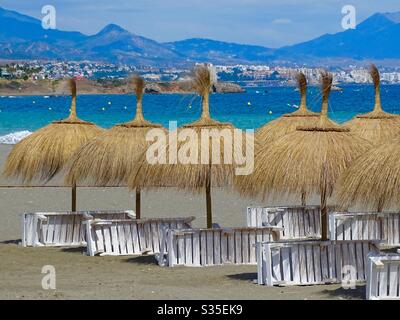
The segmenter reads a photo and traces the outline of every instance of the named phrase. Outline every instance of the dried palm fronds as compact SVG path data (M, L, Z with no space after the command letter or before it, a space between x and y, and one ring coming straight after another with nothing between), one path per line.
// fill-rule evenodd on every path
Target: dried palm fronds
M301 97L301 103L299 109L295 112L283 115L283 116L268 123L256 131L256 136L257 142L259 142L261 146L271 142L289 133L296 131L296 127L311 124L317 124L319 121L319 114L308 110L306 101L307 81L305 75L302 73L298 73L296 77L297 83Z
M286 200L292 194L302 195L306 193L315 193L321 195L321 208L323 219L323 237L327 238L326 219L326 206L327 198L332 194L333 188L340 174L356 160L359 156L367 151L371 146L369 142L361 138L356 137L350 133L348 129L344 129L328 120L327 115L328 98L332 82L331 74L322 73L322 89L323 98L321 115L317 124L300 127L294 132L286 135L262 147L255 152L255 167L252 175L236 178L236 187L243 195L258 196L265 198L267 194L272 194Z
M3 174L7 177L19 178L27 183L33 180L47 181L51 179L64 168L75 151L82 145L103 131L103 130L92 123L81 120L77 117L76 110L76 83L74 79L70 79L69 81L72 98L69 117L63 120L53 122L45 127L38 130L21 141L14 146L7 158ZM72 203L71 207L72 211L76 211L76 187L72 183Z
M136 116L132 121L117 125L105 131L100 135L89 141L76 151L69 164L69 169L66 178L66 183L86 182L92 184L100 186L108 185L113 186L126 185L128 177L132 174L132 169L141 153L146 150L150 143L146 140L146 136L151 129L162 129L161 125L151 123L144 119L142 111L142 100L144 85L144 80L137 76L132 79L137 97ZM140 218L140 203L137 202L136 217ZM137 200L140 200L140 190L138 187L137 192Z
M379 145L399 136L400 136L400 117L397 115L388 113L383 111L381 103L380 86L380 77L378 69L375 65L371 65L370 72L371 77L372 77L375 89L375 106L373 111L362 115L357 115L356 117L344 124L344 127L349 128L356 135L368 140L375 145Z
M175 137L186 134L186 138L181 141L177 141L176 146L168 144L161 149L160 153L166 155L166 163L149 163L145 151L140 158L134 174L129 182L130 188L143 187L149 188L162 187L173 185L186 190L198 192L206 190L207 214L207 226L211 227L212 223L211 200L211 186L226 186L232 183L235 168L237 165L234 160L238 158L239 150L235 149L234 142L227 139L233 136L234 128L231 124L223 123L214 120L210 117L209 106L209 94L212 84L210 72L206 66L198 66L194 73L193 86L202 98L202 114L199 120L191 124L186 125L174 132L170 132L169 141ZM201 137L206 131L215 133L216 137L214 141L208 136L201 141ZM186 165L175 159L179 149L178 157L184 154L187 161ZM246 136L244 144L250 142L251 137ZM213 162L213 157L220 159L220 163ZM227 157L232 157L232 161L226 163ZM215 144L216 140L220 143L219 147Z
M54 177L65 165L76 150L82 145L95 136L101 133L102 129L89 122L84 121L79 119L76 114L76 85L75 80L71 79L70 81L72 100L69 117L63 120L55 121L47 126L38 130L21 141L14 146L7 159L5 164L4 175L7 177L21 178L24 182L29 182L35 179L43 181L47 181Z
M341 175L337 187L338 199L340 208L346 210L352 207L356 207L361 210L367 210L380 212L386 209L399 211L400 207L400 200L399 196L400 188L400 164L399 160L400 154L400 138L397 138L392 141L370 150L364 155L357 159L357 161Z

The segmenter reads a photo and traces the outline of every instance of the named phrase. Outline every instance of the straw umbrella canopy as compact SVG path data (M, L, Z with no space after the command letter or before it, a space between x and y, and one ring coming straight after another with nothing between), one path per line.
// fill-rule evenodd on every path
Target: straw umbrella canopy
M307 79L303 72L299 72L296 76L296 80L299 91L301 95L301 101L299 109L293 113L286 114L279 118L268 123L256 131L256 140L258 148L259 148L290 133L295 132L299 126L314 125L318 125L320 121L320 114L315 112L309 111L307 107L307 102L306 98L307 94ZM301 205L306 206L306 195L304 191L301 196ZM326 121L334 125L334 122L327 118Z
M356 116L356 117L344 124L344 126L348 128L356 135L368 140L375 145L379 145L388 141L396 137L400 136L400 116L383 111L381 103L380 86L380 77L379 72L375 65L371 65L370 72L375 88L375 106L372 112Z
M296 77L297 84L301 95L301 103L299 108L297 111L287 114L266 124L260 128L256 132L256 137L258 142L262 145L269 143L287 134L295 131L298 126L318 124L319 120L319 114L308 110L306 101L307 81L305 75L302 73L298 73Z
M400 200L399 196L400 190L400 137L393 140L376 148L370 150L359 158L355 164L342 173L336 188L339 207L344 210L353 207L357 207L363 210L367 210L381 212L386 209L400 209Z
M164 160L153 163L149 163L145 153L143 153L133 175L129 181L129 187L133 189L139 186L148 188L174 186L185 190L199 193L205 191L206 199L207 227L212 228L212 211L211 186L221 187L232 184L235 171L237 149L233 145L233 141L225 140L225 135L232 137L235 128L230 123L222 123L214 120L210 117L209 106L209 94L213 84L211 72L206 66L202 65L195 68L193 86L202 99L202 114L198 121L184 126L175 131L169 133L168 142L159 150L159 154L165 155ZM218 135L220 134L223 138L219 137L219 145L210 137L209 132L214 132ZM230 161L225 161L229 158L226 149L233 153ZM252 138L246 136L246 140Z
M127 179L131 174L133 166L137 160L138 156L147 148L149 144L146 140L146 136L149 131L155 128L162 128L162 126L145 120L142 109L142 100L145 83L142 78L137 76L132 78L137 99L136 112L134 119L128 122L116 125L89 141L76 151L69 164L69 169L66 178L66 183L70 183L87 182L96 186L125 186L127 183ZM136 217L140 219L141 213L141 196L140 187L136 187Z
M322 238L327 240L327 198L331 195L339 174L351 164L355 159L368 150L372 146L369 142L351 134L349 130L341 127L329 121L327 117L328 107L328 98L332 83L332 76L327 73L322 73L322 86L323 98L321 115L318 124L298 127L296 131L270 143L255 152L254 174L236 179L236 186L243 195L260 196L265 197L270 192L281 197L297 194L312 193L320 195L322 226Z
M30 135L14 146L6 161L4 171L5 176L11 178L21 178L26 184L33 180L48 181L63 169L73 154L78 148L89 140L102 132L102 129L92 123L81 120L77 117L76 108L76 83L73 78L69 82L72 96L72 100L71 104L69 117L63 120L53 122ZM72 184L72 211L76 211L76 184Z

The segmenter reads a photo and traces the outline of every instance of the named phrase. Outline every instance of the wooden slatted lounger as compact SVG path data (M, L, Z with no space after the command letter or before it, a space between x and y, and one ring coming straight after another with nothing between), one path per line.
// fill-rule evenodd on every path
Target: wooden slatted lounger
M135 218L134 212L129 210L124 211L89 211L67 212L48 212L26 213L22 214L21 224L22 234L22 244L24 247L29 246L77 246L86 245L85 230L82 224L83 220L96 218L111 219L130 219Z
M379 242L362 240L360 241L295 241L268 243L257 243L258 266L258 284L269 286L280 285L280 286L297 285L311 285L331 283L341 283L343 279L347 281L353 281L357 282L366 280L366 266L369 252L378 252Z
M368 277L366 289L366 296L367 300L400 300L400 249L397 254L370 254L367 267L368 269L367 277Z
M329 222L330 240L381 240L386 246L400 246L400 213L389 212L381 213L344 213L337 212L329 214Z
M259 241L273 241L279 239L282 228L278 227L257 227L255 228L224 228L202 229L178 230L165 228L163 232L163 246L161 247L160 254L156 255L159 265L172 267L177 266L193 266L197 267L204 266L211 266L229 264L256 264L256 253L254 245Z
M292 206L290 207L248 207L246 213L246 221L248 227L257 227L273 225L274 226L278 226L283 228L282 239L293 240L316 239L321 239L321 227L320 206Z
M162 228L165 227L177 229L184 229L191 228L191 224L195 217L188 217L186 218L164 218L142 219L112 220L105 220L95 219L86 221L87 247L87 254L91 256L98 255L131 255L152 254L160 252L160 248L162 245Z

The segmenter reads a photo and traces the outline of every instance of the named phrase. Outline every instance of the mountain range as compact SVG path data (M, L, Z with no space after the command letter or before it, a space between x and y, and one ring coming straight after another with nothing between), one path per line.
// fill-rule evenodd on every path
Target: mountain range
M48 60L68 60L81 61L85 60L144 65L170 66L185 63L190 64L194 62L210 62L222 64L245 63L311 63L322 60L334 62L341 61L359 61L370 60L379 61L387 59L400 59L400 13L377 13L360 23L356 28L333 34L327 34L312 40L294 45L275 49L262 46L239 44L206 39L196 38L166 43L161 43L132 33L114 24L109 24L96 34L92 35L87 35L77 32L43 29L40 20L12 11L0 8L0 59L11 60L29 60L33 59Z

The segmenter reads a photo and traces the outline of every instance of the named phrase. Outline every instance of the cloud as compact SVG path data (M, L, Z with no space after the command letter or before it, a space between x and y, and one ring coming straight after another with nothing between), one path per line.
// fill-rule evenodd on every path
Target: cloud
M291 24L292 22L292 20L287 18L280 18L273 20L272 23L275 24Z

